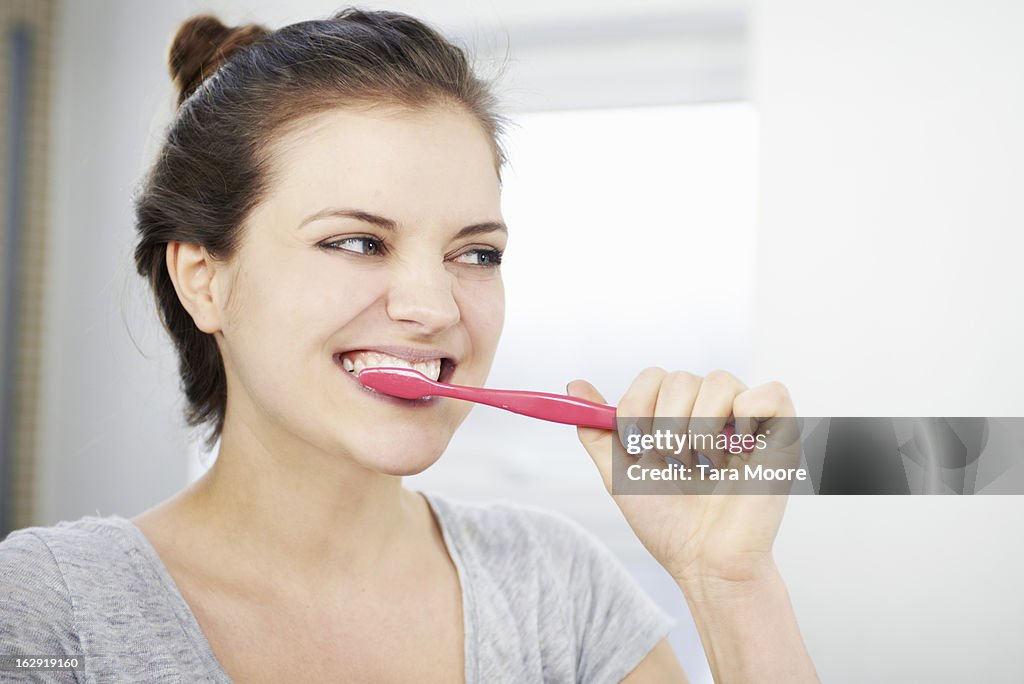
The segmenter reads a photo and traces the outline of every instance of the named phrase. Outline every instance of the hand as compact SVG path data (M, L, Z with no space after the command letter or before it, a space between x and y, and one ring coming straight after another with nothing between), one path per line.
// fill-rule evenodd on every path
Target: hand
M613 498L642 543L681 586L708 588L709 584L732 583L758 579L775 570L771 550L788 498L786 494L737 494L739 483L726 481L712 493L613 494ZM719 435L732 415L737 435L765 435L766 447L742 454L731 454L727 451L701 450L718 469L742 469L743 464L796 468L801 458L794 409L786 387L774 381L751 390L731 374L719 370L702 377L683 372L667 372L660 368L648 368L638 375L617 406L618 417L648 417L648 426L637 426L646 432L669 426L675 434L686 435L688 424L694 433ZM613 470L617 481L625 483L625 469L638 459L625 453L627 424L615 431L578 427L578 437L598 468L607 490L612 493ZM602 403L608 403L590 383L576 379L566 387L570 395ZM645 461L657 460L663 468L665 456L672 456L691 468L696 464L693 454L684 450L680 455L664 450L642 456Z

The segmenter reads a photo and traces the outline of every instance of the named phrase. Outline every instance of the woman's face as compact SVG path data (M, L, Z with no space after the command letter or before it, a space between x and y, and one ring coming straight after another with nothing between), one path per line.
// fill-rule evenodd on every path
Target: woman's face
M339 109L313 116L273 145L271 186L265 199L250 215L238 250L219 282L223 310L220 343L228 375L228 421L241 421L267 448L305 442L331 455L342 455L371 470L398 475L415 474L436 461L472 404L444 398L410 401L391 398L361 386L352 371L368 366L414 365L426 375L457 384L482 385L488 375L504 320L504 290L498 262L507 238L501 215L499 186L491 143L472 115L460 109L437 107L417 111L395 108L364 110Z

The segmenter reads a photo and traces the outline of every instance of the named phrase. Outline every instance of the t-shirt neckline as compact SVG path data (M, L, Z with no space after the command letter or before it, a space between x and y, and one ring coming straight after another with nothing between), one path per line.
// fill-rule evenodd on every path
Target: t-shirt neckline
M133 537L134 548L140 549L145 556L150 569L156 573L180 625L192 644L195 652L207 668L219 678L226 682L233 681L217 658L195 615L157 551L139 527L131 520L118 515L112 517ZM438 522L446 549L456 569L460 587L463 615L463 661L465 682L476 681L477 662L475 605L471 586L459 545L449 529L446 499L435 494L417 491L425 500L434 517Z

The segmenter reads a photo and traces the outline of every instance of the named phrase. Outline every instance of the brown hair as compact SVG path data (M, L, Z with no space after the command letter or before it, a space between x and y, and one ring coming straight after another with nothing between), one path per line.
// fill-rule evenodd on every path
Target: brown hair
M179 300L166 266L166 248L169 240L200 244L216 259L229 259L237 249L244 221L271 185L270 143L309 115L333 108L383 103L419 108L435 104L455 104L471 112L492 141L498 175L506 159L500 140L506 121L496 113L496 101L489 83L475 76L463 51L426 24L403 13L349 8L327 19L296 23L274 31L255 24L230 28L211 15L193 16L180 27L171 44L168 57L171 75L178 90L178 109L163 144L134 202L139 240L134 253L137 270L152 286L160 317L177 350L182 387L187 400L185 417L189 426L210 425L205 444L212 446L223 429L227 395L225 367L213 336L199 330Z

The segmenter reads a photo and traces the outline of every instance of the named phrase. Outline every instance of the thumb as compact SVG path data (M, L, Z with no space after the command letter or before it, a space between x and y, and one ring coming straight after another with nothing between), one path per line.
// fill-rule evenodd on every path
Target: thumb
M614 431L595 428L577 426L577 432L578 438L591 457L598 469L607 490L611 493L612 481L613 451L613 439L617 438ZM567 383L566 392L570 396L604 404L608 403L598 390L586 380L578 379Z
M607 404L606 400L594 386L586 380L577 379L568 383L566 387L567 393L571 396L584 399L595 402Z

